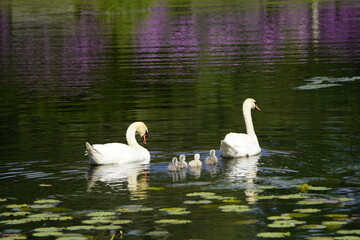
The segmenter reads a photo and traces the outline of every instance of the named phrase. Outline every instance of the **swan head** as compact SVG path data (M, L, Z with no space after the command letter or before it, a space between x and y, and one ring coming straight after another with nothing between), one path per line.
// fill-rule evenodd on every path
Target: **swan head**
M172 162L176 167L178 164L178 158L177 157L173 157Z
M261 110L258 106L255 99L251 98L247 98L244 102L243 104L243 108L246 108L255 109L259 111L261 111Z
M194 155L194 159L196 160L200 160L200 153L199 155L198 153Z
M135 122L131 124L130 127L133 126L135 129L136 133L140 135L142 139L144 145L145 143L146 145L146 141L148 136L148 129L146 125L142 122Z
M186 156L183 154L182 153L179 157L180 162L182 162L186 160Z
M211 151L210 149L210 154L213 158L216 154L216 151L213 149Z

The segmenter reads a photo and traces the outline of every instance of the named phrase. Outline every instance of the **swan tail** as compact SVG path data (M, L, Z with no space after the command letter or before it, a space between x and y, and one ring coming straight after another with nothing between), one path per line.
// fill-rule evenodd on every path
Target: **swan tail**
M93 147L90 143L86 142L86 148L85 155L89 157L90 164L101 164L101 160L103 156L102 155L98 150Z
M223 157L230 157L234 158L239 156L240 155L241 155L237 149L224 140L222 140L220 145L220 149Z

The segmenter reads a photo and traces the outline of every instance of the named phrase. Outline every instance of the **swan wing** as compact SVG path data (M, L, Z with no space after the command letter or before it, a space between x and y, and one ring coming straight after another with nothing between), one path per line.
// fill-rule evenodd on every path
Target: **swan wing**
M259 154L261 150L256 141L250 136L246 134L238 133L230 133L225 136L225 138L221 142L220 148L223 156L226 157L242 157L254 155Z
M146 149L147 154L139 149L133 148L125 144L118 143L96 144L92 145L92 146L88 143L86 143L87 151L89 158L91 164L96 164L100 165L107 164L121 164L149 159L150 161L150 155Z

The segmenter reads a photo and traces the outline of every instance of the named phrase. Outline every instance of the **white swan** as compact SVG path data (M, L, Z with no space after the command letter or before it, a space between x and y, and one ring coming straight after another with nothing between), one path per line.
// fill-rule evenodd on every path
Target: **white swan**
M247 134L241 133L228 133L225 137L221 142L220 148L223 157L230 157L235 158L256 155L260 153L261 151L252 121L251 110L254 109L261 111L257 105L255 99L249 98L244 101L243 106L243 114L245 122Z
M189 167L194 168L201 167L202 165L202 163L200 159L200 153L199 155L198 153L194 155L194 160L193 160L188 163Z
M210 156L209 156L205 159L205 163L208 165L216 165L218 162L218 158L216 156L216 152L213 148L211 151L210 149Z
M86 141L86 154L89 158L90 164L102 165L105 164L122 164L126 163L146 160L150 161L150 155L149 151L145 148L139 145L135 137L136 133L140 135L143 139L143 143L146 144L146 139L148 135L148 130L146 125L142 122L133 122L128 128L126 133L126 137L128 145L120 143L116 143L98 144L91 145Z

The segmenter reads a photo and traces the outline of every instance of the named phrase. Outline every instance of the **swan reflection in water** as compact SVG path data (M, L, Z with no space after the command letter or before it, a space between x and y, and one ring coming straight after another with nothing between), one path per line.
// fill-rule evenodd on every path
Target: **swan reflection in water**
M113 190L124 190L124 185L127 184L127 189L129 190L131 199L133 200L146 199L147 197L147 190L149 186L149 174L148 176L149 168L149 160L146 161L130 163L118 165L94 165L90 166L87 177L88 182L87 191L96 191L95 188L101 183L103 183L110 187Z
M246 188L245 193L247 197L247 201L250 203L253 203L257 201L256 197L258 193L256 190L256 186L257 184L253 181L257 178L258 165L258 161L261 155L256 155L248 157L236 158L232 159L224 158L222 160L224 171L225 176L230 179L235 180L239 180L244 183Z

